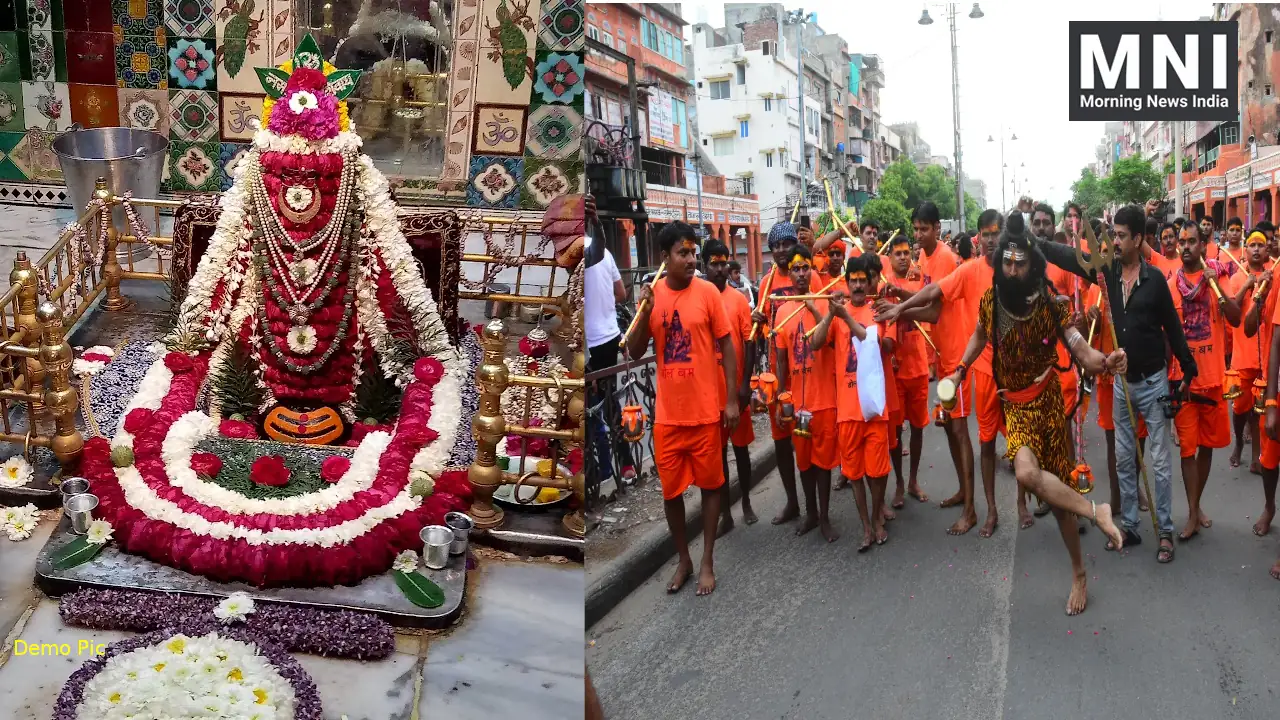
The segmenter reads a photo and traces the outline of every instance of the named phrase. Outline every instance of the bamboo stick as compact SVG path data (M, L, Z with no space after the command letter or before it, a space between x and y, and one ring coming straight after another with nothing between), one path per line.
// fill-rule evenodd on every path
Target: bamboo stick
M770 336L776 336L779 330L806 308L802 306L797 308L776 325L770 332ZM832 288L843 279L838 277L834 279L814 296L808 296L824 299L828 297L824 294ZM807 297L805 296L792 296L788 299L795 299L799 297Z
M620 339L620 346L625 348L630 335L634 330L638 323L640 317L646 309L646 302L642 301L626 331ZM658 282L663 276L665 269L665 261L663 261L649 286L652 292Z

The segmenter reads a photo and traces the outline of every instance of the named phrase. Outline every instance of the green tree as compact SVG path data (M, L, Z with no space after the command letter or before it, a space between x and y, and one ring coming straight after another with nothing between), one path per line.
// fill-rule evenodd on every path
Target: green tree
M1141 204L1154 198L1163 198L1166 194L1165 188L1166 178L1155 169L1149 161L1137 155L1115 161L1110 175L1105 181L1106 195L1113 202L1123 204Z
M966 193L965 196L965 215L966 221L965 226L971 231L976 231L978 224L978 219L983 209L979 207L977 203L972 196Z
M1166 177L1174 173L1174 160L1172 155L1165 160L1163 169L1163 173ZM1183 156L1182 163L1183 172L1191 172L1193 163L1190 156Z
M909 223L910 213L902 203L883 197L879 197L868 201L863 207L861 216L864 221L875 221L882 232L891 232L897 229L902 234L910 235L910 228Z
M1082 169L1080 178L1071 185L1072 201L1081 207L1085 218L1092 218L1099 217L1109 200L1108 189L1105 182L1097 177L1090 166Z

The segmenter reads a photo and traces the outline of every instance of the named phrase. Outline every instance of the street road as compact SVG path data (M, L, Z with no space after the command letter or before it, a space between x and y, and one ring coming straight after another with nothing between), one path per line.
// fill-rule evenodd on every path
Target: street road
M1070 582L1070 564L1051 514L1026 531L1017 529L1013 475L1004 461L997 464L997 493L1001 524L992 539L944 534L959 510L939 510L935 501L955 491L956 483L941 430L928 428L920 476L931 503L910 503L889 526L890 542L863 555L855 553L860 529L850 492L833 499L833 518L843 537L828 546L816 531L796 539L792 525L777 528L768 523L784 498L775 473L752 493L760 524L738 527L716 545L718 588L710 597L695 597L696 575L675 597L665 594L674 558L588 632L587 663L610 720L757 718L913 718L1276 718L1280 701L1280 585L1267 574L1280 548L1280 521L1267 538L1250 532L1261 505L1260 478L1230 467L1227 451L1217 451L1203 506L1215 525L1187 543L1178 543L1174 563L1159 566L1149 517L1143 515L1143 545L1122 555L1102 551L1103 534L1091 527L1083 540L1089 574L1089 608L1077 618L1063 613ZM1101 430L1089 428L1087 454L1100 483L1093 499L1108 500ZM1181 529L1186 506L1179 472L1175 470L1174 521Z

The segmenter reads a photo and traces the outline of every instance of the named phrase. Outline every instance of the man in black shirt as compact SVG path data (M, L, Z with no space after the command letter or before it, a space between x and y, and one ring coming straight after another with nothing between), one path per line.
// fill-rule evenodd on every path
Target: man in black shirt
M1168 562L1173 558L1172 477L1170 419L1165 416L1164 402L1169 394L1167 355L1170 349L1185 373L1181 391L1187 390L1198 373L1167 283L1161 271L1144 261L1142 247L1147 223L1143 209L1132 205L1118 210L1114 220L1116 261L1102 269L1118 345L1128 354L1128 397L1135 415L1144 420L1150 433L1151 465L1155 481L1155 503L1160 529L1159 561ZM1140 543L1137 488L1136 442L1135 427L1123 402L1125 388L1120 377L1115 379L1116 402L1113 409L1126 548ZM1073 248L1059 243L1036 241L1048 261L1091 282L1096 279L1091 268L1082 267Z

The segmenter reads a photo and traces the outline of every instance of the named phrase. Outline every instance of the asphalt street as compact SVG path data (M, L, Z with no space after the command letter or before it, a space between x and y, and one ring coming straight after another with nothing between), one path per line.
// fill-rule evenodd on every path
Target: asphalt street
M938 509L936 501L955 491L956 481L941 430L928 428L920 477L931 503L912 501L888 527L892 539L866 554L856 554L860 527L850 492L833 498L833 518L843 537L828 546L816 531L796 539L793 525L775 527L767 522L784 502L776 472L751 494L761 522L748 528L741 523L716 545L717 590L707 598L694 596L696 576L674 597L664 591L675 566L674 558L588 632L587 664L610 719L853 718L1273 718L1280 716L1280 586L1267 572L1280 552L1280 521L1264 539L1250 531L1262 504L1260 478L1228 465L1228 450L1218 451L1202 505L1215 524L1187 543L1178 543L1174 563L1158 565L1149 516L1143 515L1143 545L1123 554L1104 552L1102 533L1091 527L1083 539L1089 578L1089 608L1077 618L1063 613L1070 582L1070 563L1051 514L1026 531L1017 529L1014 479L1005 462L997 466L997 503L1002 523L991 539L944 534L960 511ZM1108 501L1102 432L1093 426L1086 431L1088 458L1100 483L1092 498ZM1174 522L1181 529L1187 511L1179 471L1174 472Z

